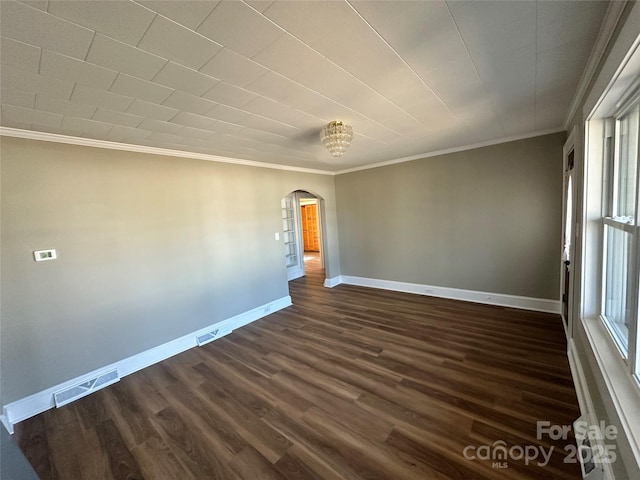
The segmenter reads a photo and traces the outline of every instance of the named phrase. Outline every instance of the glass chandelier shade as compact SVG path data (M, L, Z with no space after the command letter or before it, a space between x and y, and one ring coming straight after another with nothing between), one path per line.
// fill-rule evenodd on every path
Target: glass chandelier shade
M332 121L324 127L320 134L321 143L325 146L334 157L341 157L350 143L353 137L352 127L343 123L342 121Z

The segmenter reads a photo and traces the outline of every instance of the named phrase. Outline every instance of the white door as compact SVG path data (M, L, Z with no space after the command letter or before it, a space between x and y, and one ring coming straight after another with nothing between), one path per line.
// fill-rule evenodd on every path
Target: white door
M288 195L281 200L283 228L283 235L287 273L288 280L292 280L299 277L304 276L304 266L302 246L300 240L301 236L300 217L299 213L300 209L297 194L293 193Z

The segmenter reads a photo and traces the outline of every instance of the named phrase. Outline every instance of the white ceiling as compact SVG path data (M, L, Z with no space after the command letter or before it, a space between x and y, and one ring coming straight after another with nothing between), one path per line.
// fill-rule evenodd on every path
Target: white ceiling
M6 127L298 167L336 171L480 143L561 129L609 3L597 1L122 1L0 0L1 126ZM354 126L354 140L342 158L333 158L319 142L318 133L327 122L338 119Z

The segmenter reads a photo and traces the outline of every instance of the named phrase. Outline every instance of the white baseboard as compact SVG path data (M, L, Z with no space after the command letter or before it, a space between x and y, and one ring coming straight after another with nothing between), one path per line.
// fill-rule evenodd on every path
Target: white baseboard
M583 369L578 355L576 349L574 339L569 339L568 344L567 352L569 364L575 388L581 415L591 419L593 416L594 409L590 394L586 386L587 384Z
M234 330L293 304L290 296L286 296L251 310L193 332L161 345L90 372L37 393L13 402L4 406L0 420L9 433L13 434L13 426L19 422L43 412L55 406L54 393L75 386L98 376L109 370L117 369L121 378L152 365L191 348L197 346L196 337L217 328Z
M338 276L330 278L326 278L324 281L324 287L328 288L332 288L340 284L341 283L343 283L341 274Z
M600 420L597 416L589 390L588 385L580 359L576 349L574 340L572 338L568 340L567 355L577 397L582 420L586 421L591 425L600 425ZM615 477L610 463L598 462L598 466L602 468L605 480L614 479ZM600 452L607 452L603 439L596 437L593 441L597 444Z
M488 292L476 291L419 284L342 275L325 281L326 287L329 280L340 279L337 283L330 285L334 287L339 283L404 292L473 302L494 305L552 313L560 313L560 302L557 300L533 298Z

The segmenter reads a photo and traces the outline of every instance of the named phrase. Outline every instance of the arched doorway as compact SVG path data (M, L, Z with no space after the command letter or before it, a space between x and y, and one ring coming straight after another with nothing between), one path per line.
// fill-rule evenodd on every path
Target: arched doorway
M304 276L307 270L313 270L315 274L324 269L324 256L322 223L323 207L322 198L310 192L303 190L296 190L281 199L283 229L283 235L285 262L287 270L287 277L289 281Z

